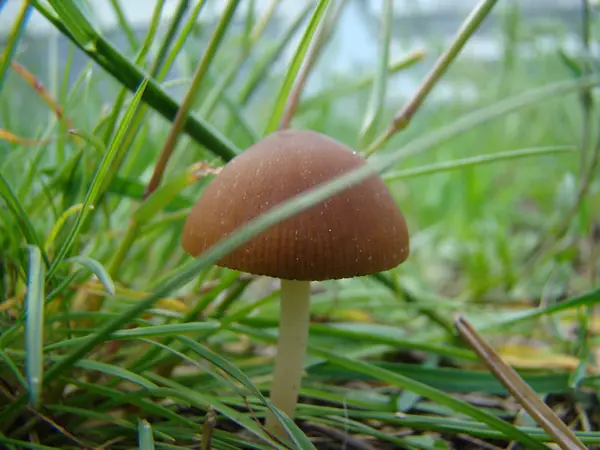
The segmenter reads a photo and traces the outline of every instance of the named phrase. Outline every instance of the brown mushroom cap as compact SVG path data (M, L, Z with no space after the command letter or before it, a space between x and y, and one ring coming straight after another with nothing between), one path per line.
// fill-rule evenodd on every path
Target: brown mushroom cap
M409 237L405 219L384 182L378 175L373 175L362 182L266 230L219 261L217 265L254 274L286 279L315 281L360 276L390 269L405 261L409 254ZM303 130L283 130L272 133L230 161L208 185L191 211L184 226L182 245L187 253L196 256L252 219L294 196L366 163L362 157L344 145L320 133Z

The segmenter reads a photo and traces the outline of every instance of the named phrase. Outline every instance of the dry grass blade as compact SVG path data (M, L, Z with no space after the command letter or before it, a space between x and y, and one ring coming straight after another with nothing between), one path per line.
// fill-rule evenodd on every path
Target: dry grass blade
M34 139L18 136L4 129L0 129L0 141L4 141L25 146L32 146L39 145L51 142L52 140L51 138L43 139Z
M481 24L491 11L497 2L497 0L482 0L466 19L461 27L458 31L452 43L439 57L415 93L409 101L398 113L393 119L387 130L377 139L373 143L365 152L365 156L368 157L388 141L393 135L407 127L414 115L422 105L434 87L460 53L473 34Z
M560 448L566 450L582 449L586 448L573 432L552 410L547 404L543 402L531 388L518 374L513 368L506 364L494 349L484 339L465 318L459 316L455 322L455 326L460 335L470 346L494 375L531 416L555 441Z
M11 64L12 69L22 77L27 83L31 85L44 101L54 112L57 118L60 120L64 118L69 128L75 128L75 126L69 118L65 117L62 107L56 102L50 93L38 79L26 68L22 65L14 61Z

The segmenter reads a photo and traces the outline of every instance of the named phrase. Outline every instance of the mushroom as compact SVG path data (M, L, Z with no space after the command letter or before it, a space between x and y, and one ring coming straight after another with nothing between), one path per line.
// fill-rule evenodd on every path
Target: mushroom
M390 269L405 261L409 254L409 237L405 219L382 178L375 173L361 182L267 229L221 259L217 264L231 269L280 279L280 318L277 351L270 398L273 404L293 419L300 389L310 321L310 282L362 276ZM190 213L184 225L182 243L184 250L193 257L198 255L257 216L301 193L366 163L364 158L336 140L314 131L286 129L274 132L253 145L230 161L208 185ZM277 419L269 412L266 422L267 429L279 436L286 435Z

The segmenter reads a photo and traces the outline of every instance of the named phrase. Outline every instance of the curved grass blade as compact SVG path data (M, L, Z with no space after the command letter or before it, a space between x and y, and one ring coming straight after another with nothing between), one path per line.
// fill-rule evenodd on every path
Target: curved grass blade
M551 305L540 308L533 308L526 310L517 312L498 319L489 320L476 326L481 331L495 328L503 326L512 325L543 316L547 316L571 309L578 308L584 306L590 306L600 302L600 288L585 293Z
M497 103L489 107L467 114L454 122L423 137L410 142L400 150L396 151L362 167L349 172L285 202L246 224L242 230L238 230L198 257L193 263L178 271L158 286L155 291L113 319L106 322L83 342L75 348L59 363L50 368L46 373L46 381L50 382L97 345L103 342L114 332L152 307L158 300L192 280L195 276L235 249L269 227L330 197L369 177L374 173L389 168L408 154L413 154L425 151L446 140L487 122L507 114L559 95L564 95L581 89L585 87L600 84L600 76L590 76L574 81L562 82L546 86ZM12 404L18 406L18 401Z
M81 265L86 268L95 275L96 275L108 294L114 297L115 293L115 284L108 272L102 264L96 260L92 258L83 256L77 256L66 259L63 263L76 263Z
M152 430L152 426L145 420L140 419L138 422L138 446L139 450L154 450L155 446L154 441Z
M188 323L177 323L173 324L145 326L131 329L115 331L110 337L110 340L126 340L147 338L168 337L181 337L182 334L187 333L209 332L218 330L222 325L218 322L192 322ZM77 337L53 343L45 347L46 351L69 347L77 345L86 339L85 335L84 337ZM70 314L69 317L75 317Z
M37 410L41 404L41 398L44 370L43 342L44 338L44 266L42 262L40 248L31 245L27 245L29 261L27 284L27 292L25 300L25 325L26 373L30 405Z
M499 381L489 372L481 370L470 370L441 367L430 368L413 364L401 363L373 362L373 364L395 373L399 373L441 390L467 394L474 392L479 392L494 395L508 395L507 391ZM534 391L539 393L566 394L571 390L569 383L569 372L557 372L534 374L524 373L520 375ZM332 364L323 362L306 369L308 373L316 379L321 378L341 383L353 380L374 381L373 377L339 368ZM586 378L580 382L585 386ZM392 345L390 341L387 345Z
M144 388L155 388L158 386L142 376L118 366L92 360L80 360L74 364L80 368L87 370L100 372L110 376L113 376L122 380L125 380ZM54 356L50 358L59 361L63 358Z
M287 71L277 98L273 107L273 111L265 130L265 135L269 134L277 129L284 113L288 97L293 87L294 82L303 62L313 37L324 15L326 9L329 4L329 0L320 0L305 30Z
M83 204L76 204L67 209L64 213L60 216L48 235L44 245L47 252L49 252L52 244L68 218L77 212L79 212L83 206Z
M109 148L104 155L88 190L82 209L78 215L76 221L62 245L57 252L48 272L48 278L51 278L55 273L58 267L67 255L76 238L77 238L85 221L90 213L90 208L101 194L101 188L105 179L108 175L115 157L116 157L131 120L141 100L142 96L147 84L146 79L140 86L124 116L121 124Z
M20 385L23 389L27 389L27 381L20 371L16 364L10 356L4 352L0 350L0 361L2 361L4 367L11 373L14 378Z
M279 123L279 129L288 129L294 116L306 85L308 79L318 59L331 36L333 29L335 28L344 9L345 4L345 0L341 0L334 7L330 8L324 18L320 27L316 32L311 45L310 50L304 59L301 69L299 71L294 84L287 98L285 108Z

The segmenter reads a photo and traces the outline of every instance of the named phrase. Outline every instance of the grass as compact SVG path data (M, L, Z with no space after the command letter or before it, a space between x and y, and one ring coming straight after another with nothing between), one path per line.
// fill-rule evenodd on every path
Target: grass
M383 2L374 66L341 76L328 63L347 1L307 2L276 35L278 2L259 13L252 1L229 1L216 18L202 1L179 0L174 17L165 20L164 2L157 1L145 36L137 33L118 1L110 1L125 37L123 46L95 28L92 14L75 1L30 2L68 43L66 61L49 52L43 65L26 43L31 9L20 7L0 50L0 446L7 449L42 448L345 448L547 448L553 442L563 446L570 438L541 420L562 420L588 448L600 447L600 423L594 409L598 402L599 270L600 184L597 173L600 143L596 135L594 89L600 82L590 55L538 49L525 59L516 47L537 43L537 22L484 0L464 22L445 53L433 45L397 54L392 45L394 2ZM267 401L277 324L278 288L269 280L213 266L218 259L264 229L367 177L374 171L381 172L410 223L412 253L408 261L396 269L374 276L314 284L308 358L297 420L290 420ZM194 260L183 253L179 236L188 211L219 167L269 131L288 126L322 131L369 155L369 165L279 206ZM504 52L499 62L477 61L461 50L488 15L501 19L495 35ZM534 409L502 382L508 362L551 411ZM498 355L483 358L457 328L456 316L466 318ZM393 82L418 70L426 74L420 89L404 102L393 95ZM269 408L283 421L293 443L280 442L263 429L261 421ZM443 82L453 90L470 83L478 94L474 100L437 101L434 97ZM589 30L597 12L587 9L580 34L585 50L596 37ZM324 81L316 92L305 91L317 74ZM564 33L557 25L550 31L559 41ZM427 75L427 63L440 56Z

